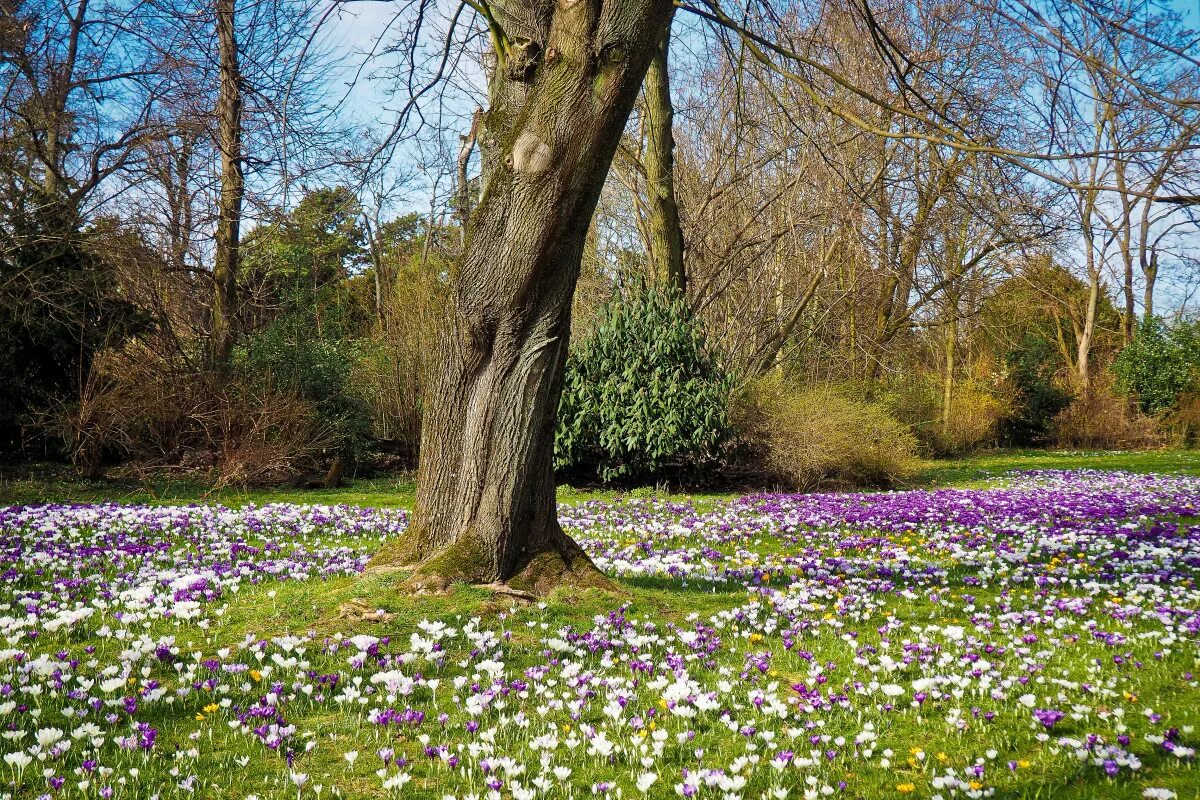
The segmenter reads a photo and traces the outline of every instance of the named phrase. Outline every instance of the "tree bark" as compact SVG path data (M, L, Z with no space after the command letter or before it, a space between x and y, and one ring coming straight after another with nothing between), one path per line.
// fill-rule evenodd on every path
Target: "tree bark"
M682 294L686 292L686 275L683 257L683 238L674 184L674 161L673 114L668 67L670 28L669 23L644 79L647 146L644 159L649 201L649 249L652 271L661 284Z
M1144 309L1144 319L1149 320L1154 317L1154 292L1158 271L1158 255L1155 251L1148 259L1143 259L1144 263L1143 269L1144 281L1143 299Z
M554 427L569 336L571 303L590 221L614 153L650 61L664 33L670 9L669 0L558 0L554 6L528 1L497 6L492 30L497 60L479 142L483 169L481 195L469 219L461 264L451 277L451 303L439 335L438 362L423 419L416 506L410 530L375 556L373 566L414 566L410 590L439 590L454 582L489 583L499 581L540 594L564 583L595 585L605 581L578 545L563 532L557 520L552 462Z
M1090 389L1090 354L1094 336L1100 291L1100 277L1099 272L1089 270L1088 296L1084 312L1084 316L1078 339L1077 347L1076 366L1077 373L1076 377L1078 386L1085 395Z
M944 442L948 444L952 426L954 383L956 364L956 356L958 333L958 316L956 307L951 310L945 323L943 347L945 371L943 385L942 412L942 434Z
M242 85L235 29L235 0L215 0L216 20L219 60L219 83L217 107L221 169L213 280L210 340L210 359L213 366L219 368L225 364L232 349L235 335L234 322L237 277L239 265L240 225L244 192L244 180L242 166Z
M457 160L457 182L458 204L457 213L460 225L460 235L465 242L467 225L471 211L471 199L470 184L468 176L468 168L472 152L475 148L480 122L483 112L481 108L477 107L474 112L468 133L460 137L460 147Z

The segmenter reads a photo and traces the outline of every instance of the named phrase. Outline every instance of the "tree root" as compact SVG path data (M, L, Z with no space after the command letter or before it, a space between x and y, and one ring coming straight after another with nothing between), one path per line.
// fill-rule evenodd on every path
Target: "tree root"
M597 568L581 547L556 525L536 539L529 552L522 555L509 570L498 568L492 545L478 533L468 532L439 547L432 547L419 528L411 528L401 539L391 542L373 557L363 575L384 575L401 571L411 572L410 576L397 587L400 592L416 596L447 594L456 584L467 584L487 588L495 593L527 601L543 598L560 589L574 590L591 588L620 593L619 588Z
M530 593L509 586L503 583L490 583L488 584L481 584L478 588L487 590L495 594L510 597L528 602L534 602L538 600L538 597Z
M364 598L354 598L338 606L337 620L344 620L378 622L389 622L396 616L382 609L374 608Z

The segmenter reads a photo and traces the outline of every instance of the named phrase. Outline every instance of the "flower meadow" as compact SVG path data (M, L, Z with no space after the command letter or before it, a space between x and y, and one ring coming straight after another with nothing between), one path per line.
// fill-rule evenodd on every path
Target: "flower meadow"
M233 798L418 797L481 800L556 798L1132 798L1200 798L1196 753L1200 737L1200 478L1072 471L1019 473L990 488L862 494L759 495L701 505L647 499L585 502L560 508L563 525L619 583L620 593L589 590L529 604L466 586L439 597L405 597L392 590L402 575L360 574L381 542L404 533L406 513L343 506L177 507L58 505L0 508L0 793L13 798ZM354 597L388 612L375 622L337 616L339 604Z

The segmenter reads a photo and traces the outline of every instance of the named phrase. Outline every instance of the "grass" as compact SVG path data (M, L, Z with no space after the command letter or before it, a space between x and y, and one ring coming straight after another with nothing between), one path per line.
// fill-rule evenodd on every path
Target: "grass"
M233 486L215 490L195 477L181 477L155 472L141 478L83 479L70 468L59 464L32 464L0 471L0 505L70 502L175 505L195 503L222 504L232 508L270 503L346 504L377 508L412 508L417 487L412 475L349 479L344 486L334 489L300 489L281 487L242 489ZM1148 473L1200 475L1200 450L1171 450L1096 452L1032 450L999 450L958 458L923 461L922 468L899 488L922 488L944 486L979 487L996 477L1014 470L1071 469L1084 468ZM674 494L649 487L624 492L559 486L560 503L615 499L621 497L669 497L697 501L703 506L735 495L728 492L694 492Z
M1137 473L1200 475L1200 450L1166 450L1103 452L1033 450L1002 450L987 452L960 458L929 461L908 483L914 487L958 486L965 487L977 487L998 476L1014 470L1053 470L1076 469L1119 470Z

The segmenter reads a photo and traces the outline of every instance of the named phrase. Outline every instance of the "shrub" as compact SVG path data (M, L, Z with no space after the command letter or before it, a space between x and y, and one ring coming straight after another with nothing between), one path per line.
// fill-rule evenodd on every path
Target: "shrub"
M1168 443L1178 447L1194 447L1200 439L1200 393L1193 389L1183 393L1178 397L1172 410L1167 414L1160 417L1161 430Z
M422 388L420 378L422 366L409 348L386 339L379 338L361 342L356 352L351 375L351 384L355 393L367 406L372 424L372 430L380 446L385 446L400 456L401 463L408 467L415 466L420 437Z
M351 388L352 344L345 339L314 337L303 313L283 317L272 325L244 339L236 354L235 362L237 371L245 384L267 383L279 390L293 393L312 405L320 419L321 427L328 432L329 449L353 461L366 454L372 441L370 412L367 405Z
M1081 393L1070 404L1054 418L1051 429L1056 445L1060 447L1094 449L1123 449L1152 447L1162 443L1155 420L1142 414L1132 399L1116 391L1111 373L1102 372L1093 381L1087 391Z
M1158 319L1147 319L1140 325L1135 339L1119 353L1113 365L1120 388L1137 396L1141 410L1148 414L1156 414L1173 408L1181 394L1191 388L1195 382L1196 355L1191 326L1183 325L1168 331Z
M1020 345L1009 352L1006 357L1007 382L1010 388L1009 413L1000 423L999 437L1005 444L1020 446L1043 444L1050 434L1055 418L1071 404L1072 395L1057 385L1053 365L1057 357L1050 342L1034 336L1027 336Z
M740 393L734 405L734 419L747 461L757 469L759 479L799 490L811 489L830 482L860 486L888 486L911 473L919 463L915 455L917 441L906 425L891 416L884 405L856 400L827 387L796 388L775 377L754 381Z
M682 298L640 285L605 305L594 333L569 355L560 407L555 448L555 469L574 478L622 482L694 477L716 461L731 432L728 422L729 377L713 353L708 350L701 332Z
M939 376L925 374L883 388L881 399L892 417L909 426L922 450L934 455L952 455L965 453L994 442L1001 421L1008 412L1008 404L974 378L954 383L949 416L943 414L944 388Z
M333 436L313 404L292 391L273 386L268 375L248 380L235 375L216 380L216 376L190 370L187 360L167 358L145 348L129 346L121 351L107 351L98 356L77 404L64 404L49 413L44 423L61 436L74 462L90 476L99 476L105 458L128 459L139 468L176 467L212 470L219 486L232 483L244 485L278 482L321 465L321 453L333 444Z
M974 380L969 380L954 385L949 416L944 420L939 420L933 437L937 453L949 455L966 453L995 443L1000 424L1008 412L1008 403Z

